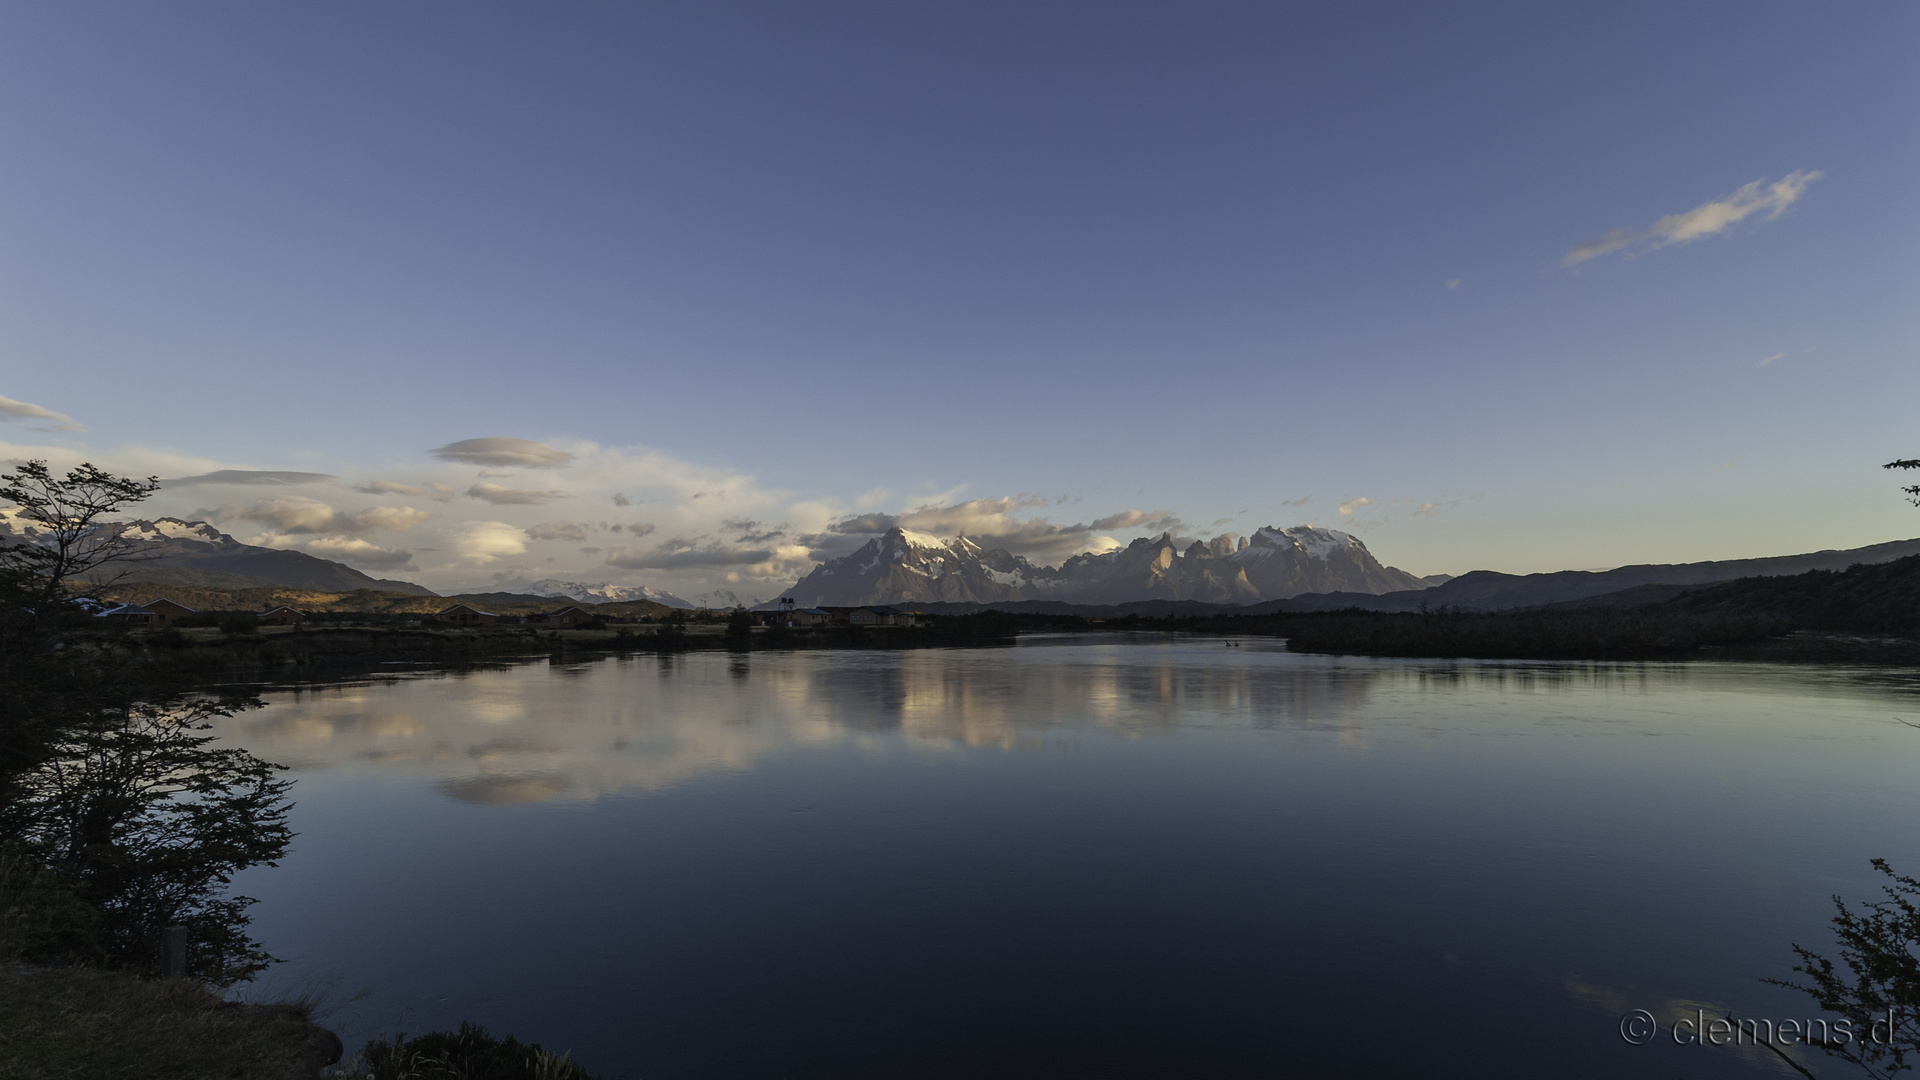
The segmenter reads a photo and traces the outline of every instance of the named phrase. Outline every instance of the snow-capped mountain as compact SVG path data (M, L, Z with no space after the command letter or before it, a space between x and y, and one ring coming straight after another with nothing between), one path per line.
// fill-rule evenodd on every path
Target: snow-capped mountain
M515 589L533 595L551 597L564 597L578 601L595 603L616 602L649 601L677 608L692 609L695 605L677 596L649 586L628 586L609 583L589 584L549 578Z
M434 595L429 589L407 581L375 578L342 563L296 551L267 548L242 543L207 522L164 518L102 524L98 527L133 545L133 559L107 564L102 573L123 576L127 579L180 584L209 584L219 587L279 586L320 591L347 592L364 589ZM0 542L35 541L39 531L34 524L16 514L0 511Z
M1309 527L1286 529L1267 527L1244 539L1227 536L1191 543L1181 552L1170 534L1137 540L1123 549L1075 556L1058 567L1037 566L1003 549L986 550L964 537L948 540L896 528L872 540L848 556L820 565L785 594L803 605L844 605L935 601L984 602L1050 599L1093 604L1113 604L1150 599L1195 600L1223 603L1251 603L1309 593L1341 591L1373 594L1430 587L1420 577L1380 564L1357 538L1339 531Z

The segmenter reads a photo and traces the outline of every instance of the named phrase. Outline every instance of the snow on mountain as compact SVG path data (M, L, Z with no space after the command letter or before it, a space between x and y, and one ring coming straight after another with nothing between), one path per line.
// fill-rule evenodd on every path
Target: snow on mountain
M649 601L676 608L691 609L696 605L673 594L647 586L631 586L608 583L588 584L557 579L545 579L514 590L534 595L550 597L563 597L583 602L620 602Z
M1379 563L1356 537L1340 531L1303 526L1290 529L1266 527L1236 544L1233 536L1193 541L1182 552L1170 534L1137 540L1123 549L1074 556L1058 567L1037 566L1003 549L986 550L964 537L948 541L896 528L873 539L848 556L822 564L784 594L807 606L941 601L982 602L1051 599L1090 604L1112 604L1151 599L1196 600L1223 603L1252 603L1312 592L1380 593L1429 587L1422 579Z
M139 521L127 523L120 529L118 536L123 539L159 542L166 540L185 540L216 544L237 542L207 522L186 522L176 519L165 518L152 521Z
M133 558L103 567L108 575L123 574L126 580L189 583L206 578L183 577L181 572L196 571L228 576L233 588L244 584L236 579L252 579L249 587L270 585L321 591L347 592L364 589L436 595L422 586L402 580L375 578L344 564L297 551L268 548L245 544L205 521L163 518L103 523L96 527L104 537L131 542ZM35 543L41 529L15 512L0 511L0 542L18 538Z

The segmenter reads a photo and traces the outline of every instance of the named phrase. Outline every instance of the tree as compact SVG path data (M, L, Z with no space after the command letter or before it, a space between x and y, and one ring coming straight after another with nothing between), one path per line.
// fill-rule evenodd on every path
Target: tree
M1882 887L1887 899L1868 903L1855 913L1838 895L1832 897L1838 913L1832 921L1847 974L1842 977L1833 962L1797 944L1792 948L1802 961L1792 969L1807 978L1807 983L1767 978L1762 981L1808 994L1826 1011L1850 1020L1850 1040L1807 1038L1807 1042L1881 1080L1913 1068L1920 1060L1920 918L1920 881L1895 873L1884 859L1875 859L1871 864L1893 883Z
M745 650L751 646L753 621L752 615L742 606L737 605L728 613L725 632L728 647L736 651Z
M1920 459L1900 459L1882 466L1887 469L1920 469ZM1914 485L1902 489L1903 492L1914 505L1920 506L1920 485Z
M222 985L250 977L274 961L244 933L252 898L225 894L234 872L253 865L275 865L291 841L283 766L270 764L237 747L211 745L210 721L259 702L196 697L169 704L137 703L114 716L62 731L45 763L28 775L10 800L0 806L0 832L63 881L99 916L90 958L111 966L158 973L160 928L184 923L192 939L189 973Z
M0 474L0 498L16 504L11 516L23 540L0 548L0 574L9 586L25 592L21 598L33 609L63 595L68 581L106 563L135 557L136 543L103 526L102 518L151 496L160 487L157 476L140 480L116 476L85 462L61 478L53 475L44 460L30 460L10 473Z
M237 870L281 858L291 837L282 768L206 735L212 720L261 703L249 696L222 698L194 690L190 674L159 654L104 634L64 600L76 576L137 554L108 516L158 490L158 480L119 477L87 464L56 477L43 461L31 461L0 477L0 499L11 500L10 535L0 542L0 943L10 952L157 972L161 930L177 923L190 928L189 973L221 984L248 978L273 960L244 933L251 899L226 893Z

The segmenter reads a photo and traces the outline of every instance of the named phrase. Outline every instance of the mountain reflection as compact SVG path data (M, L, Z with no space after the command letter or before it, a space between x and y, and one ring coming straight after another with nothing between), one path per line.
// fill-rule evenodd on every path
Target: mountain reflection
M1670 677L1646 666L1616 672L1580 667L1510 669L1360 662L1286 654L1278 642L1085 637L1026 639L1015 649L707 654L613 659L565 666L544 663L286 691L269 697L269 708L230 720L227 733L255 752L302 772L412 774L454 800L491 806L592 798L623 791L653 791L705 775L745 770L765 759L848 743L911 752L966 747L1016 751L1055 744L1079 731L1142 738L1173 736L1180 728L1236 726L1327 733L1339 750L1365 750L1368 715L1378 716L1381 690L1412 694L1468 691L1489 680L1507 693Z

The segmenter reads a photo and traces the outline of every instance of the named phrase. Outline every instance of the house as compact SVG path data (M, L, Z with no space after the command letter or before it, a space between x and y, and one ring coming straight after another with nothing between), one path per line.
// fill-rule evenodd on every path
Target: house
M577 606L568 606L557 611L531 617L528 621L535 621L552 626L581 626L602 620L598 614Z
M141 626L152 625L153 621L152 613L139 605L123 604L109 607L94 613L96 617L103 618L113 622Z
M258 622L264 625L297 625L306 622L306 617L304 613L283 604L260 614L256 617Z
M462 626L473 626L494 625L500 621L500 616L480 610L463 603L451 606L435 613L433 617L435 621Z
M143 605L125 604L99 612L95 616L130 625L147 626L163 626L172 624L181 618L195 613L194 609L165 598L158 598Z
M847 623L856 626L916 626L916 618L913 613L900 610L890 606L878 605L847 609L845 614Z
M826 610L818 608L799 608L792 597L782 597L776 603L755 609L762 617L762 624L775 627L806 627L822 625L833 620L833 615Z

